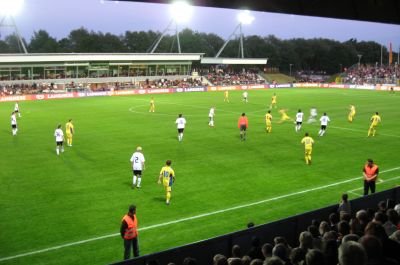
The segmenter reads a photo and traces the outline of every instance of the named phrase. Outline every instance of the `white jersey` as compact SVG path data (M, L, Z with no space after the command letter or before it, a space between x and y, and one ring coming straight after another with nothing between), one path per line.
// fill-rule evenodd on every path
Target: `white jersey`
M56 139L56 142L62 142L64 139L64 135L62 129L56 129L54 135Z
M14 111L19 111L19 107L18 103L15 103Z
M16 116L14 113L12 116L11 114L11 125L17 125L17 121Z
M185 127L186 122L185 118L181 117L182 118L178 118L175 123L177 124L177 128L180 129L184 129Z
M329 121L330 123L330 120L328 116L322 116L320 119L321 125L323 126L327 126L328 124Z
M247 91L243 93L243 98L247 98L248 96L248 92Z
M143 170L143 165L145 161L144 155L140 152L134 152L130 160L132 163L133 170Z
M316 108L312 108L310 111L310 115L313 117L316 117L317 115L317 109Z
M303 120L303 116L304 116L303 112L300 112L296 114L296 122L302 122Z
M209 117L212 118L214 117L215 113L215 109L213 108L211 108L209 112Z

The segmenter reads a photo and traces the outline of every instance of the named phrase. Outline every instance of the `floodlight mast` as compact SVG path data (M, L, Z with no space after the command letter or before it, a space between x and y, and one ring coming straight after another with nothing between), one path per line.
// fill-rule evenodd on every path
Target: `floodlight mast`
M177 39L178 53L181 53L180 39L179 37L178 24L176 20L174 19L172 19L168 25L164 30L157 40L155 44L150 47L151 49L150 53L154 53L157 48L164 37L168 31L174 30L175 31L176 39ZM172 27L175 22L175 26L174 28Z

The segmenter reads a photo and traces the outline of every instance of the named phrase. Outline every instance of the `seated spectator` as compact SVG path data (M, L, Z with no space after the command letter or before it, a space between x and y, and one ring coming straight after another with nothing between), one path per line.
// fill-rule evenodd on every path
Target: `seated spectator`
M246 256L243 256L241 260L242 260L242 264L245 265L250 265L251 259L249 256L245 255Z
M266 259L263 264L264 265L284 265L284 263L280 258L276 257L273 257Z
M346 221L340 221L338 224L338 231L339 235L338 240L340 242L344 236L348 235L349 233L350 235L350 226L348 222Z
M273 249L272 254L273 257L277 257L281 259L284 263L286 265L291 264L289 259L288 256L288 250L284 244L280 243L276 245L275 245Z
M339 221L339 217L337 213L332 213L329 215L330 229L337 232L337 225Z
M356 213L356 217L360 225L361 232L362 231L364 231L367 224L368 224L369 220L368 215L366 210L360 210Z
M299 243L301 244L298 246L306 251L308 251L308 249L313 249L313 237L310 232L306 231L302 231L299 237Z
M322 250L324 254L325 258L325 264L328 265L337 265L338 263L338 248L336 239L330 240L324 240L323 242L323 246Z
M358 242L360 238L360 236L356 234L349 234L345 236L342 239L342 243L349 241L351 241Z
M227 259L224 255L220 254L216 254L213 258L213 264L216 265L227 265L228 263L227 264Z
M329 231L330 231L330 227L328 223L329 222L323 221L322 221L319 226L319 232L321 236L324 236L325 233Z
M387 235L389 236L391 235L398 230L399 221L399 217L397 213L394 209L390 209L388 210L387 211L387 215L388 219L383 225Z
M367 256L367 262L369 265L376 264L387 264L385 265L393 264L397 264L397 263L391 260L389 260L383 257L383 253L382 244L380 240L376 237L374 236L368 235L361 238L360 238L359 242L364 248L366 252Z
M320 235L317 227L313 225L312 225L307 228L308 232L310 232L313 238L313 247L318 249L322 249L322 237Z
M307 265L323 265L325 264L325 260L324 255L320 250L316 249L310 249L307 253L305 259L306 262L304 263Z
M241 249L239 245L234 245L232 248L231 254L233 258L241 258L242 254L241 256Z
M262 247L262 252L265 259L271 257L272 257L272 253L273 247L271 244L267 243L265 243Z
M306 251L303 249L298 247L293 249L292 250L292 251L289 258L290 258L291 263L294 265L299 265L303 264L304 259L305 261Z
M344 243L340 246L338 251L339 255L338 257L339 261L339 265L366 265L367 263L367 256L365 251L362 245L358 243L351 241Z
M228 258L228 265L242 265L242 260L239 258Z

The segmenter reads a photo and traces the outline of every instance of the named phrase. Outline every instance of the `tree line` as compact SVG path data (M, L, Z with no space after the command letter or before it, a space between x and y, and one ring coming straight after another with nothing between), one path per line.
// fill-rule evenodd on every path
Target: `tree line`
M251 35L244 37L244 43L245 57L252 58L269 58L268 63L269 67L279 68L282 72L288 72L291 63L293 70L302 70L325 71L329 74L336 73L357 63L361 54L361 64L371 64L380 63L381 53L381 45L373 41L358 41L354 38L344 42L321 38L308 39L298 38L283 40L272 35L264 36ZM40 30L34 33L29 42L25 41L27 49L31 53L142 53L147 52L161 33L152 31L127 31L121 35L91 31L84 28L80 28L71 31L68 36L59 40L53 37L45 30ZM184 28L180 33L180 41L182 52L187 53L204 53L208 57L214 57L223 44L225 40L214 33L203 33ZM20 49L16 35L9 35L4 40L0 40L0 53L19 53ZM163 53L177 52L177 44L175 35L166 35L155 52ZM239 41L237 37L229 43L220 57L238 57L239 51ZM383 46L383 63L388 64L388 50ZM397 60L397 54L393 53L393 61Z

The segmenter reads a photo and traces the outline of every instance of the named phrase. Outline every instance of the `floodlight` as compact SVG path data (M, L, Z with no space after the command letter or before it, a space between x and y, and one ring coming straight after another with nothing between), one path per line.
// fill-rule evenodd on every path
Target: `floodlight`
M180 1L179 2L175 2L170 5L170 11L172 18L175 22L182 23L186 22L190 19L192 11L192 7L186 2Z
M22 9L24 2L24 0L0 0L0 14L6 16L14 16L18 14Z
M237 17L240 23L246 25L248 25L252 23L254 19L254 18L255 17L251 16L250 11L246 10L245 10L241 12L240 12Z

